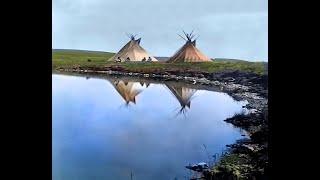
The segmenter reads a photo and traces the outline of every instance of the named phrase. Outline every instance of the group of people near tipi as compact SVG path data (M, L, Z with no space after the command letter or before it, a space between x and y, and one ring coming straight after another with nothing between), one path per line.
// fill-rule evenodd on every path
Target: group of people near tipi
M140 44L141 38L137 39L136 40L134 35L130 35L130 41L124 46L110 59L111 61L120 62L136 61L151 62L158 61L156 58L148 54L146 50L140 46ZM181 36L180 37L184 39L186 42L173 56L169 58L167 62L201 62L212 61L198 49L196 47L196 39L194 39L194 35L192 32L188 34L184 32L185 38Z
M145 62L146 61L151 62L152 60L150 56L149 56L147 60L146 57L142 57L144 58L140 61ZM118 62L123 62L123 61L119 55L115 61ZM124 61L128 61L127 62L132 60L129 58L131 57L127 57Z

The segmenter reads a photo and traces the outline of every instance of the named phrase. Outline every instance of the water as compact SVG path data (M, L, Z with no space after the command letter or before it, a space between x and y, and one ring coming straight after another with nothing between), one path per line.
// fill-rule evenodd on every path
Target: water
M225 149L225 144L230 144L241 138L241 131L222 120L242 111L243 102L237 102L225 93L195 89L173 82L167 84L144 82L136 82L112 78L113 79L90 78L52 74L53 84L53 122L53 170L53 180L89 180L93 179L102 180L112 179L137 180L184 179L190 175L190 171L184 167L190 163L209 162L207 151L211 155L218 153Z

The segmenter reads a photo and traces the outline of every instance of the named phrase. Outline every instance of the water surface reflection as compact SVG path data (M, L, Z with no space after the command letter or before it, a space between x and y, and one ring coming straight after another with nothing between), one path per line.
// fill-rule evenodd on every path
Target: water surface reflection
M188 164L208 160L208 157L202 146L205 145L208 152L212 154L219 153L224 149L226 144L229 144L242 137L239 131L222 120L242 110L243 102L237 102L224 93L204 90L173 82L161 83L157 82L133 80L121 78L109 78L101 79L92 77L88 79L81 77L61 75L53 75L53 123L53 179L57 180L72 179L82 180L97 179L130 179L132 173L134 179L184 179L190 172L183 167ZM177 107L179 112L188 110L186 117L175 116ZM122 108L124 104L131 104L130 108Z

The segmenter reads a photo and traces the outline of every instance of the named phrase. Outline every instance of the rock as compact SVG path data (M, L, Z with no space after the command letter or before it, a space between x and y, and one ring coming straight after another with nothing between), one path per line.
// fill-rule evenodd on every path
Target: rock
M176 79L177 76L175 75L170 75L169 77L173 79Z
M195 80L194 79L192 84L196 84L198 82Z
M217 86L221 84L220 83L219 81L213 81L212 84Z
M203 162L195 164L192 165L186 166L185 166L186 168L197 172L203 172L204 170L208 170L209 168L208 164Z
M241 145L245 148L250 149L248 150L254 151L255 149L252 145L248 145L245 144Z
M198 80L199 83L209 84L210 81L205 78L201 78L199 79Z

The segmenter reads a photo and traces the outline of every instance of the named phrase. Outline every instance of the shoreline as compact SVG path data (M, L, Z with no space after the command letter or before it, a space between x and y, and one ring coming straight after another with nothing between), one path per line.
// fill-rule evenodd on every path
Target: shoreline
M266 106L268 101L267 85L267 81L268 75L260 75L253 73L237 71L229 71L213 73L197 72L184 72L175 73L164 71L160 73L158 72L149 73L137 72L130 72L118 70L102 69L97 70L93 70L89 68L83 68L77 67L75 68L58 68L52 71L54 72L61 73L75 73L84 75L86 74L90 75L105 76L117 76L137 78L141 79L142 78L147 80L150 79L160 81L171 81L182 82L188 84L197 85L205 87L216 87L215 90L227 93L235 99L239 101L243 100L247 100L248 102L247 108L253 111L261 112L264 106ZM262 83L258 81L263 81Z
M267 178L268 166L268 142L267 138L269 130L268 125L268 75L261 75L253 73L240 71L228 71L211 73L201 72L166 72L168 71L148 73L150 72L130 72L119 69L95 69L76 67L71 68L56 68L53 72L64 74L72 73L71 74L103 76L128 77L133 78L137 78L146 80L182 82L191 86L198 86L206 88L210 90L218 91L226 93L238 101L246 101L249 103L243 107L248 110L247 114L239 114L225 120L224 121L244 130L249 134L250 139L240 139L235 144L227 145L228 153L222 156L218 163L208 170L202 172L205 179L224 179L228 178L235 179L241 178L248 179L256 178L260 179Z

